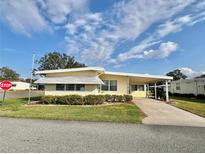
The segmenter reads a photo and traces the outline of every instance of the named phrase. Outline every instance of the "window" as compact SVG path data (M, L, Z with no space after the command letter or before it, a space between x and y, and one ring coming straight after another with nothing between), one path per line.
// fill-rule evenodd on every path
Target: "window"
M12 87L16 87L18 85L16 84L12 84Z
M176 90L180 90L180 83L176 83Z
M76 87L76 91L85 91L85 85L83 84L77 84Z
M85 84L56 84L56 90L59 91L85 91Z
M108 91L109 89L109 80L103 80L104 84L103 86L102 84L102 90L104 91Z
M144 91L144 85L137 85L137 91Z
M75 85L73 84L66 84L66 90L69 91L74 91L75 89Z
M132 91L144 91L144 85L132 85Z
M117 80L110 80L110 91L117 91Z
M104 84L103 86L102 84L102 90L105 91L117 91L117 80L103 80Z
M64 91L65 89L65 85L63 84L56 84L56 90L59 91Z

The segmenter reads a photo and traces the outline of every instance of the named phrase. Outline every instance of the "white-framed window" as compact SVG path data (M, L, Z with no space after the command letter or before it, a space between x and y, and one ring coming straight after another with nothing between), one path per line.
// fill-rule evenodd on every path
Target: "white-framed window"
M132 85L132 91L144 91L144 85Z
M101 90L104 91L117 91L117 80L103 80L104 84L103 86L102 84Z
M180 83L176 83L176 90L180 90L181 88L180 87Z
M56 84L56 91L64 91L65 89L65 84Z
M66 91L74 91L75 89L75 84L66 84Z
M85 84L56 84L56 91L85 91Z

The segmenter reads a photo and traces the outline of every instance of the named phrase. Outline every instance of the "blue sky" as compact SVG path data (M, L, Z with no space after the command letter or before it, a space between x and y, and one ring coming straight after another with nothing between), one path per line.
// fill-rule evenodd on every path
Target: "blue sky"
M196 76L205 73L205 0L124 0L106 0L102 1L94 0L34 0L20 0L16 1L10 0L0 0L0 67L7 66L17 71L23 77L28 77L31 69L31 64L32 52L35 51L36 55L36 59L51 51L55 51L64 52L75 57L79 61L89 66L101 66L111 71L117 71L156 74L164 74L177 68L190 77Z

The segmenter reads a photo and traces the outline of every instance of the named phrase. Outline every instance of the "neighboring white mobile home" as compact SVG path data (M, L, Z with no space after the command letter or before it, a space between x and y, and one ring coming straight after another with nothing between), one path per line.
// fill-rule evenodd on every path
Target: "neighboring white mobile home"
M28 90L29 89L29 85L31 84L25 82L17 81L12 81L14 82L10 82L12 83L12 88L11 86L10 90Z
M173 81L171 82L169 91L172 93L185 94L194 94L195 96L200 95L205 95L205 78L196 78L194 79L183 79L175 81Z

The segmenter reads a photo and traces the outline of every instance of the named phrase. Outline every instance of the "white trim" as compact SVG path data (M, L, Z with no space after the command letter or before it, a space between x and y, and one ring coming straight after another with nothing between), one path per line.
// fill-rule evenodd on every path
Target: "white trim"
M124 76L131 77L135 77L150 78L157 79L172 80L173 78L173 77L157 75L141 74L129 73L117 72L113 72L105 71L105 69L101 67L83 67L81 68L76 68L64 69L52 70L36 71L35 74L44 74L57 73L70 72L87 71L98 71L103 74L111 75Z
M84 67L80 68L76 68L64 69L53 70L50 70L36 71L35 74L43 74L58 73L70 72L85 71L104 71L104 68L100 67Z
M172 80L173 78L174 77L166 76L156 75L142 74L129 73L117 72L110 72L106 71L105 74L110 75L126 76L131 77L139 77L150 78L161 79L165 79Z
M111 92L114 91L118 91L118 82L117 80L101 80L104 81L108 81L108 90L102 90L102 86L104 85L101 85L101 91L107 91ZM116 81L117 83L116 88L117 86L117 89L115 90L110 90L110 84L111 86L110 81Z

